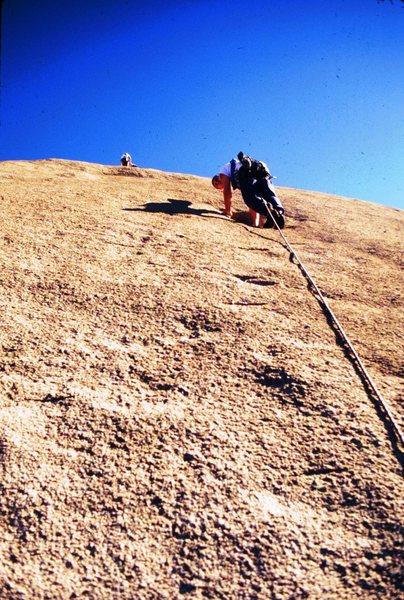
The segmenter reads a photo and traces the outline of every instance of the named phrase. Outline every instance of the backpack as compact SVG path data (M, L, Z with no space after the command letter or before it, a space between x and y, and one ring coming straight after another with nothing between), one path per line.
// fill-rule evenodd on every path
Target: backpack
M243 152L239 152L237 156L238 160L240 161L242 166L248 173L252 178L256 180L268 178L272 180L272 176L264 163L243 154Z
M268 178L270 180L273 178L265 164L262 162L245 155L241 152L238 152L237 158L241 163L240 169L243 169L245 174L250 178L257 180ZM231 168L230 176L231 184L233 189L240 189L239 171L236 171L236 160L232 159L230 162L230 170Z

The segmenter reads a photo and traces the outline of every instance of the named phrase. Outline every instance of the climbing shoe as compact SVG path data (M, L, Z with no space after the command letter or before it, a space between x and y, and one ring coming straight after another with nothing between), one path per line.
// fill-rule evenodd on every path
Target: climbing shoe
M280 229L283 229L285 225L285 222L284 215L276 211L272 211L273 218Z
M285 220L283 214L280 213L275 210L272 210L271 213L272 217L268 216L267 220L264 225L263 227L266 228L273 228L274 226L274 221L280 229L283 229L285 225Z

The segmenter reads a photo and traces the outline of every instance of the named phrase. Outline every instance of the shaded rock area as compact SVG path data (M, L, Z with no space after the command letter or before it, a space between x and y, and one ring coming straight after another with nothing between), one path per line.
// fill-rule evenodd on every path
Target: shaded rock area
M237 198L235 223L220 215L221 198L205 178L148 169L112 167L56 159L0 163L1 228L0 249L1 318L0 341L0 596L5 599L95 598L195 599L397 599L402 597L403 485L400 452L376 405L277 231L249 228L244 204ZM278 188L288 216L284 232L329 302L402 428L402 271L403 211L321 193Z

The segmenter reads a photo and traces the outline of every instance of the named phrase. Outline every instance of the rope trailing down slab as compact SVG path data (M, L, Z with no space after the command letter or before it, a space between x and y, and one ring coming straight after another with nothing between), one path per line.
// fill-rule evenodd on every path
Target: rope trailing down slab
M279 227L271 213L270 214L275 226L283 239L286 246L290 253L291 260L296 259L302 272L308 281L311 288L316 292L318 300L323 306L326 312L332 320L339 333L350 350L363 377L374 394L384 411L397 438L397 442L404 448L404 435L399 426L386 402L381 395L359 356L340 323L308 271L298 255L289 242L284 234Z

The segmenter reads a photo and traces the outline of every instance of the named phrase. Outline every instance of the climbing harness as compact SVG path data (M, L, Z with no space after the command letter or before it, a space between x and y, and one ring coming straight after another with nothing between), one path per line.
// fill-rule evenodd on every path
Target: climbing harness
M290 253L290 260L296 259L300 269L309 283L310 289L315 291L319 302L331 319L339 333L349 349L356 362L355 363L366 383L373 392L389 421L391 426L395 433L398 442L404 447L404 436L397 422L392 414L390 409L381 395L359 356L337 318L298 255L289 242L284 234L279 227L271 212L270 215L286 246Z

